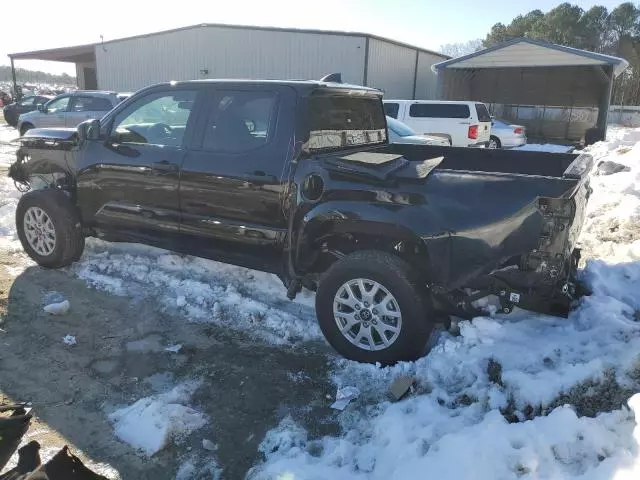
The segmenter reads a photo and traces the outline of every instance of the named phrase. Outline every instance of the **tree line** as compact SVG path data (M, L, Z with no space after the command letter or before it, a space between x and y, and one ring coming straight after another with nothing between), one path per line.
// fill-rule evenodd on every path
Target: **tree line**
M16 77L19 84L30 83L40 83L64 85L76 85L76 78L65 73L58 75L48 73L40 71L33 71L20 68L16 68ZM0 65L0 82L12 82L12 74L10 66L4 66Z
M496 23L482 41L474 40L460 44L442 45L441 51L452 56L457 56L495 45L514 38L523 37L535 39L595 52L612 55L626 59L630 64L630 68L615 81L612 103L640 105L640 8L631 2L624 2L609 11L606 7L596 5L587 10L570 3L563 3L545 13L538 9L516 17L508 24Z

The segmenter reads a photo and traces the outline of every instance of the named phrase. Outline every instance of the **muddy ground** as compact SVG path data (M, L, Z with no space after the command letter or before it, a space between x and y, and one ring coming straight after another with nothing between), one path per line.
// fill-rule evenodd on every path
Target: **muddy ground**
M48 450L68 444L88 462L110 464L125 479L173 479L179 466L188 456L195 456L200 464L214 458L224 470L223 479L239 479L261 458L257 448L267 430L275 426L284 416L291 414L315 435L336 433L336 413L328 408L327 396L336 394L327 379L328 363L332 356L328 346L320 342L291 347L273 347L211 325L191 323L164 313L149 299L133 300L93 290L67 272L30 267L14 278L7 267L15 263L15 256L0 254L0 401L31 401L37 418L25 440L37 439ZM154 392L154 384L148 377L168 384L187 379L203 379L204 383L194 396L191 406L204 412L211 422L178 445L172 444L151 458L146 457L115 437L105 412L117 405L128 405ZM43 298L51 291L59 292L71 302L71 310L65 316L51 316L43 312ZM214 453L203 449L202 442L206 437L219 446ZM164 351L166 345L181 343L184 348L177 354ZM66 346L61 339L68 334L76 335L77 345ZM306 374L292 377L298 371Z

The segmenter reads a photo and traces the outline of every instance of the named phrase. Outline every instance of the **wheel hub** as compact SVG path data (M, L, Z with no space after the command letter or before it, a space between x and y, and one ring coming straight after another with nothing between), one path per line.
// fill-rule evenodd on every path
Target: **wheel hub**
M376 281L361 278L345 282L338 290L334 298L334 319L342 335L351 343L364 350L380 350L390 347L397 339L400 333L402 325L402 317L398 302L388 289Z
M38 207L31 207L26 210L23 221L24 231L27 241L32 249L38 254L44 256L50 255L55 250L56 236L55 228L51 219L47 213L42 209Z

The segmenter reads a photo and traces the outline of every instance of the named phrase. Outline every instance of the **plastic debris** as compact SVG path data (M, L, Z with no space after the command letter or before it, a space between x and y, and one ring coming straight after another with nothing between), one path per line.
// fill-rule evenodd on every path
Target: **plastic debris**
M350 385L345 387L339 388L336 394L336 400L330 407L341 411L345 409L350 402L358 397L359 397L360 393L359 389Z
M169 345L169 346L165 348L165 351L173 353L178 353L182 348L182 344L175 344L173 345Z
M69 345L75 345L77 344L76 337L73 335L66 335L62 340L64 344Z
M43 310L47 313L54 315L62 315L66 314L69 310L70 304L68 300L63 301L58 303L52 303L45 306Z
M392 383L389 389L394 401L398 401L404 397L412 388L415 382L414 378L407 376L398 376Z

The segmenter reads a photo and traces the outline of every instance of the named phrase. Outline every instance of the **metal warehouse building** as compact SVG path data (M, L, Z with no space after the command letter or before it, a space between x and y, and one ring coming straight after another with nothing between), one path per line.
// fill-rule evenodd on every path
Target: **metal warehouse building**
M120 91L133 91L150 84L172 80L187 80L209 78L299 79L318 79L329 73L340 72L344 82L369 86L383 90L386 96L408 99L431 99L437 96L437 80L432 65L450 58L438 53L369 34L327 31L288 29L210 24L204 24L94 44L10 54L12 66L15 60L34 59L76 63L78 86L82 89L96 89Z

